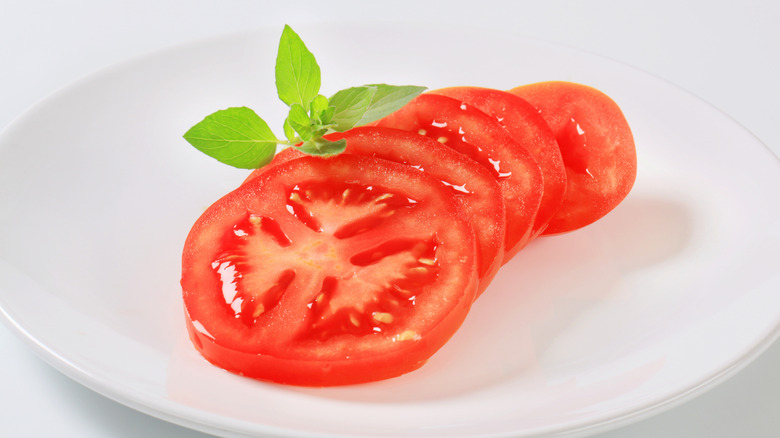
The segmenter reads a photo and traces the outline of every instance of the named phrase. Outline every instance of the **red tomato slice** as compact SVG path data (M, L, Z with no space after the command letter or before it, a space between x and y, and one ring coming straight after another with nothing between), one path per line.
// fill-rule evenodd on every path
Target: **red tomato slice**
M573 83L552 81L521 86L509 91L535 106L555 134L567 172L567 188L562 206L550 222L544 234L556 234L571 231L592 223L605 215L620 203L630 191L636 178L637 164L635 147L632 133L624 116L617 104L605 94L591 87Z
M505 211L500 189L492 175L480 165L461 154L427 137L405 131L387 128L373 127L359 127L343 133L335 133L326 137L331 140L346 139L348 144L344 153L369 156L409 165L438 179L442 182L467 214L475 232L478 252L478 271L480 279L479 295L483 292L497 272L503 259L505 227ZM292 148L288 148L275 156L272 165L304 156L304 154ZM248 181L262 174L268 167L255 170L247 179Z
M473 107L451 98L432 94L422 94L396 112L376 122L376 126L395 128L419 133L437 140L469 157L490 171L498 183L502 193L506 210L505 263L530 241L534 219L540 203L543 187L543 179L540 167L527 150L520 145L491 117Z
M499 90L475 87L453 87L431 91L435 94L448 96L470 105L491 116L521 145L529 151L541 168L543 176L543 191L539 209L536 215L533 228L533 235L537 236L542 233L553 216L561 206L566 186L566 172L561 154L554 135L545 121L532 105L515 95Z
M393 377L419 368L462 324L477 291L476 250L472 227L447 189L436 179L405 165L350 154L328 158L306 157L279 164L218 200L198 219L187 238L183 254L182 286L190 339L207 360L230 371L259 379L298 385L319 386L351 384Z

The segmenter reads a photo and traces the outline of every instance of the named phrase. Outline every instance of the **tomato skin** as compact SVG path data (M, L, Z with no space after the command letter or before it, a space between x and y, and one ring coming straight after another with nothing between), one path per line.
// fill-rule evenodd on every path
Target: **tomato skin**
M516 95L500 90L477 87L453 87L431 91L431 93L450 97L472 106L494 118L518 143L528 150L540 166L542 170L544 186L539 208L533 225L533 237L542 233L553 216L561 206L566 188L566 172L558 145L554 135L544 119L533 106Z
M529 152L519 144L490 116L471 106L449 97L427 93L418 96L401 109L378 121L373 125L417 132L435 139L444 140L444 144L468 156L493 173L502 193L506 210L505 254L503 263L507 262L531 240L534 220L540 204L543 190L543 178L541 169Z
M441 182L412 168L395 163L347 154L329 158L305 157L281 163L218 200L196 222L188 236L182 256L182 286L188 330L193 344L207 360L232 372L262 380L306 386L324 386L360 383L396 376L418 368L447 341L461 325L477 292L476 247L472 227ZM377 322L373 331L347 332L327 321L337 319L340 310L370 312L359 317L370 318L378 303L393 301L385 285L364 289L356 287L372 279L356 277L366 265L372 270L369 275L409 288L409 302L392 304L392 321ZM226 299L226 288L233 287L246 304L264 298L244 285L263 282L292 267L296 276L278 298L248 321ZM429 248L433 255L422 264L382 265L385 259L370 259L385 240L434 238ZM353 221L331 232L332 220L362 218L352 213L373 209L389 195L411 200L390 216L382 215L375 228L350 228ZM343 191L343 197L325 199L310 210L322 226L315 231L290 204L299 198L295 189L309 187L314 193L311 199L331 194L334 186L340 195L344 184L356 192ZM278 227L272 229L268 238L262 228L254 231L241 227L258 217L270 217ZM236 260L232 266L237 273L229 284L222 277L220 261ZM324 238L335 246L312 259L308 256ZM325 294L326 278L336 278L339 286ZM414 266L431 267L435 275L419 274ZM284 231L285 244L274 244L278 229ZM343 229L351 230L352 234L337 237ZM239 250L234 248L236 242L244 242Z
M560 149L567 172L567 188L562 206L550 222L544 234L560 234L578 229L594 222L616 207L629 193L636 179L637 167L636 152L632 133L625 117L616 103L604 93L591 87L570 82L553 81L525 85L509 90L537 108L554 133Z
M347 139L347 146L343 153L374 157L411 166L447 183L451 189L451 194L468 215L476 234L479 256L479 270L480 284L478 296L485 290L499 269L504 256L505 219L506 215L500 188L490 173L476 162L430 138L406 131L388 128L364 126L341 133L329 134L327 138L334 141L341 139ZM245 181L249 181L259 176L273 165L305 156L294 148L287 148L275 156L273 161L269 166L253 171Z
M455 318L450 318L439 325L435 333L431 333L408 348L391 350L384 354L380 354L355 360L348 358L335 359L324 361L301 360L297 358L283 357L259 353L250 353L224 347L194 327L191 319L187 316L186 323L190 340L203 357L213 364L230 372L247 377L283 384L312 387L339 386L366 383L397 377L418 369L424 365L431 355L430 351L439 349L462 324ZM469 311L459 308L454 310L454 315ZM465 301L460 303L465 306Z

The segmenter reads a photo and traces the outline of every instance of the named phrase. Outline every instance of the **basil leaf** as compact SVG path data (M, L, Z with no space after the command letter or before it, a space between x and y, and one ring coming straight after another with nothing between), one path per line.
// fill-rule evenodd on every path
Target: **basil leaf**
M285 119L283 126L283 128L285 136L290 143L294 142L296 138L296 133L294 129L292 127L289 122L289 120Z
M332 119L335 113L335 107L331 106L329 106L321 115L320 119L323 124L331 124Z
M275 152L278 141L265 121L249 108L243 107L235 107L215 112L191 128L184 134L184 138L194 147L204 153L226 164L239 168L250 169L259 168L270 162Z
M382 84L372 84L358 87L354 87L339 91L330 98L330 105L336 109L330 122L336 124L335 131L344 131L356 126L364 125L380 119L399 109L425 90L425 87L411 86L397 86Z
M318 95L310 102L310 114L312 118L322 121L322 115L328 108L329 103L327 98L322 95Z
M291 106L288 116L287 121L294 131L298 133L301 139L305 141L311 139L312 135L312 122L306 111L301 105L296 103Z
M413 86L398 86L383 84L372 84L367 87L375 87L376 90L370 103L365 113L362 117L356 124L356 126L364 125L380 119L398 110L424 91L427 87Z
M344 151L346 147L346 139L341 139L334 142L321 137L318 137L305 142L299 147L297 149L302 152L310 155L321 156L327 156L336 155Z
M329 105L335 110L329 122L335 125L334 129L341 132L345 131L355 126L365 115L376 92L376 88L369 86L361 86L341 90L334 94L329 100Z
M275 69L275 77L278 96L285 103L290 106L296 103L307 108L314 97L318 95L321 83L321 72L313 54L307 48L299 36L289 26L285 25L279 45Z

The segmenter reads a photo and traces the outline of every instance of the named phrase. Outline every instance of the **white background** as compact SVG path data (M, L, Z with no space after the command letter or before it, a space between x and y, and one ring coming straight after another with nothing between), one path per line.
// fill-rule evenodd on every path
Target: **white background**
M780 3L766 0L720 1L657 0L653 1L459 1L443 2L407 1L371 2L327 1L307 2L143 0L73 0L66 2L0 0L0 128L5 127L30 106L80 77L121 60L175 44L220 34L265 27L357 20L455 23L466 28L496 28L573 47L612 58L652 73L695 94L736 119L780 156L780 84ZM83 388L41 361L4 326L0 326L0 435L11 437L197 437L207 436L136 412ZM697 398L651 418L599 435L605 438L648 437L775 437L780 429L780 343L776 342L758 359L729 380Z

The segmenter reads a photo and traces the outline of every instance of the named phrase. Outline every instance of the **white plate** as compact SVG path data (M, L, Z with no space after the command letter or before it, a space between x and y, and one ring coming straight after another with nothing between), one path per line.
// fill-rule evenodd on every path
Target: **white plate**
M8 321L50 364L93 390L145 412L196 429L227 436L284 435L439 436L585 434L631 421L684 400L725 379L763 350L777 336L780 314L780 169L777 158L736 123L699 100L659 80L625 66L587 54L506 35L431 29L331 26L297 28L320 62L325 94L350 85L381 82L439 87L465 84L501 88L551 79L578 81L604 90L621 105L633 128L638 149L639 175L634 191L622 205L600 222L567 236L539 239L504 268L454 338L421 370L393 380L346 388L306 389L265 384L231 375L202 361L186 339L178 287L180 249L190 225L211 202L235 186L247 175L201 155L182 140L180 135L209 112L230 106L249 105L278 128L285 113L273 87L273 63L280 29L202 41L130 61L88 77L37 105L0 135L0 308Z

